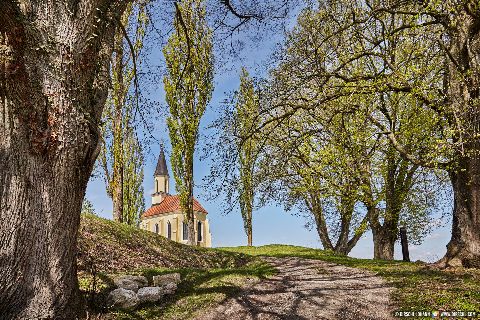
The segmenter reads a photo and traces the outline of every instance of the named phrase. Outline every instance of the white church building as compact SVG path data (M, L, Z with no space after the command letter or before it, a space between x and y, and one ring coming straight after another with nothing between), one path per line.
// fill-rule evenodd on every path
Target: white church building
M141 215L140 228L146 230L159 234L171 240L181 243L187 244L188 236L188 226L184 214L181 209L179 196L169 194L169 177L166 160L163 148L161 148L154 175L155 191L152 195L152 206ZM197 246L206 247L211 247L211 237L207 215L208 213L194 197L193 204L195 227L195 238Z

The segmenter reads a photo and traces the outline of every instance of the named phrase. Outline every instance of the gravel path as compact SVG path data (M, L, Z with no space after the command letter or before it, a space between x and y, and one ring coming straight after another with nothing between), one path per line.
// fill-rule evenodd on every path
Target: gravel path
M337 319L348 320L393 319L392 314L393 307L389 299L392 288L382 279L369 272L322 261L297 258L263 258L278 269L278 274L247 287L239 296L227 299L219 305L200 316L197 320L214 320L279 319Z

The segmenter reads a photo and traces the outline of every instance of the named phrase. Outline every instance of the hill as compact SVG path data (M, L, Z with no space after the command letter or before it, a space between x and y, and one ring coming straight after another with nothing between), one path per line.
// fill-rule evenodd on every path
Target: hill
M140 319L145 320L159 319L166 320L191 319L209 307L238 294L244 285L272 274L276 271L271 266L255 257L214 249L208 249L184 245L169 240L157 234L88 214L82 214L78 240L79 253L78 260L78 277L80 286L87 303L87 311L91 319L114 320ZM146 304L135 310L111 310L106 307L106 296L114 288L113 279L120 274L144 275L151 282L153 276L173 272L180 272L182 280L175 295L167 296L159 303Z
M456 310L480 312L480 275L479 270L469 269L433 270L423 263L409 263L398 261L385 261L349 258L344 256L337 256L329 252L316 249L282 245L209 249L188 246L176 243L156 234L91 215L82 215L79 239L79 279L82 290L90 302L91 314L96 314L97 319L119 320L134 319L160 319L164 320L201 318L210 313L205 310L214 310L227 301L244 301L250 293L256 300L254 286L258 289L270 283L292 284L293 280L302 282L302 277L308 277L307 273L292 278L290 267L305 269L308 264L317 264L312 260L322 260L329 263L367 270L385 279L389 285L394 287L391 298L397 310L411 311L426 310ZM183 279L176 294L168 297L160 303L143 305L138 310L118 311L103 308L105 295L113 288L112 278L121 273L145 275L150 281L152 276L170 272L180 272ZM284 260L290 257L297 259L296 266L283 265L271 266L271 259ZM336 276L325 267L314 269L319 273L316 277ZM285 281L274 281L283 276L282 269L288 268ZM277 302L273 299L267 308ZM332 280L324 282L332 285ZM248 310L256 310L249 305Z
M116 273L138 269L153 268L195 268L199 269L232 267L244 265L248 259L245 255L241 254L184 245L169 240L152 232L145 231L134 227L108 220L89 214L82 214L78 244L79 251L78 264L79 271L90 271L94 266L95 272Z

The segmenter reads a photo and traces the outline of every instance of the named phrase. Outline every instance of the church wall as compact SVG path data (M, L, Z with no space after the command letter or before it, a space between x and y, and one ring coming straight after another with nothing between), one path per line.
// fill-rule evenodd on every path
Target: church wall
M142 219L140 224L140 228L148 231L155 232L155 225L159 224L159 234L167 238L167 227L169 221L171 223L172 231L172 236L171 240L181 243L187 244L187 240L183 240L183 227L184 215L178 211L176 212L168 213ZM211 233L210 233L208 220L205 213L196 212L194 213L195 233L195 239L197 239L198 232L197 227L197 222L202 221L202 240L200 243L200 247L211 247Z

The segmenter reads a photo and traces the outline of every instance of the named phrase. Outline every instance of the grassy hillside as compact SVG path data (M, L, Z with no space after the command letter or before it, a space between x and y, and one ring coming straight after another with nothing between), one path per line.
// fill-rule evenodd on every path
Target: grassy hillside
M88 271L94 266L97 272L113 273L146 268L215 268L244 265L248 259L245 255L184 245L168 240L161 236L133 227L84 213L81 217L81 223L79 235L79 255L78 259L79 271Z
M281 245L269 245L258 247L243 247L221 248L227 252L242 253L254 256L264 256L285 257L292 256L310 259L317 259L348 266L370 270L389 281L396 289L392 297L398 306L399 310L410 311L460 310L480 312L480 269L465 269L433 270L423 263L410 263L399 261L389 261L366 259L358 259L334 255L326 251L295 246Z
M80 286L88 305L88 311L92 319L112 320L143 319L190 319L209 306L237 294L245 284L273 274L275 270L267 264L253 257L237 253L188 246L176 243L156 234L91 215L82 215L79 239L78 275ZM145 275L151 282L153 276L171 272L181 272L182 280L175 295L168 296L160 303L143 305L138 310L128 311L109 310L104 307L107 294L113 289L113 278L119 274Z
M210 306L237 295L245 285L251 284L276 272L271 266L257 259L258 256L268 256L283 257L294 256L309 259L318 259L358 268L368 269L383 277L397 288L392 296L399 310L447 310L480 311L480 270L455 269L444 271L432 270L422 263L411 263L350 258L315 249L282 245L273 245L258 247L242 247L215 249L209 249L187 246L170 241L161 236L91 215L82 215L79 239L79 278L80 286L90 306L90 313L94 318L107 320L148 319L190 319ZM113 287L113 279L116 275L125 273L145 276L151 280L152 276L170 272L181 272L182 281L176 294L165 298L161 303L145 305L135 311L118 311L108 310L103 307L106 295Z

